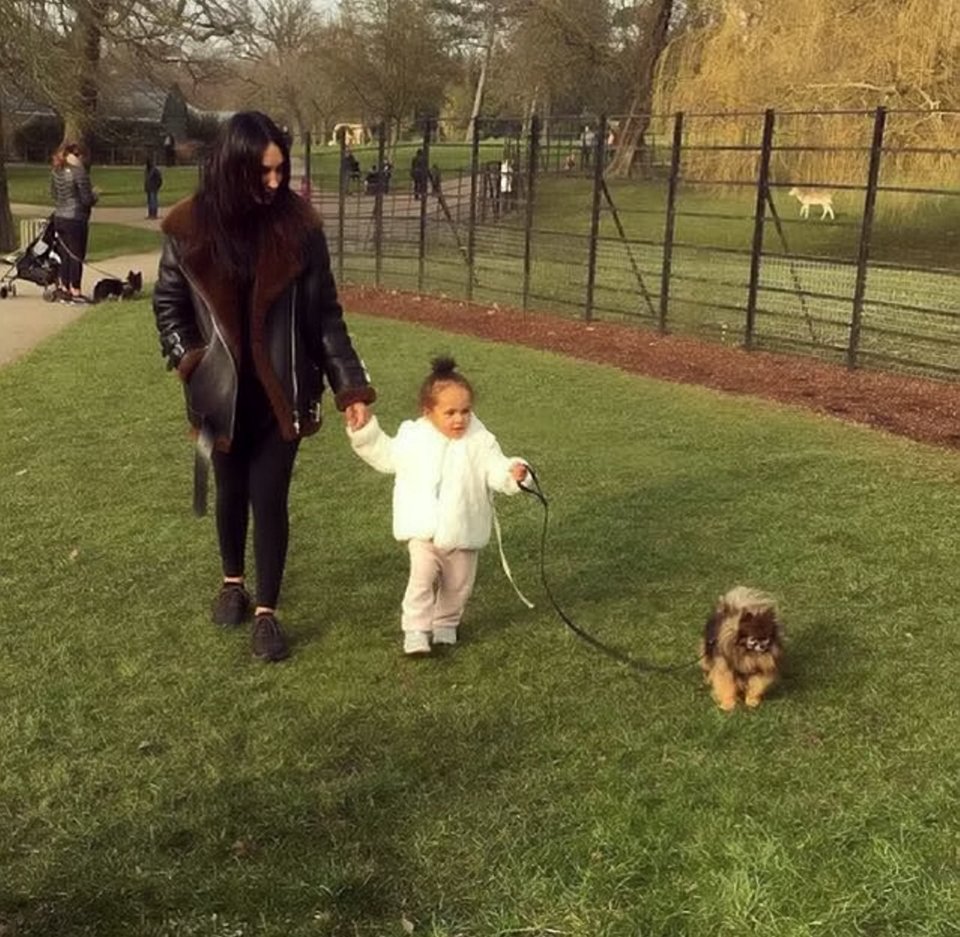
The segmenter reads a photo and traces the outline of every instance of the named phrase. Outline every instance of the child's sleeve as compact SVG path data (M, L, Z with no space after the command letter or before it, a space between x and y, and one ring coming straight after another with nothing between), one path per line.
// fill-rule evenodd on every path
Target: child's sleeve
M376 416L372 416L363 427L355 431L348 428L347 432L352 448L357 455L378 471L388 474L393 474L396 470L396 461L394 449L395 439L391 437L382 430Z
M510 474L513 466L518 463L527 464L523 458L504 456L500 446L495 437L491 437L486 452L486 460L485 471L487 487L491 490L510 495L520 492L520 487Z

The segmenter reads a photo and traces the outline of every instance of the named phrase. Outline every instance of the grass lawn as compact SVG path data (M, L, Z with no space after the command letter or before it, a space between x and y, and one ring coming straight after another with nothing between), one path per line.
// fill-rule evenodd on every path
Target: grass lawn
M104 260L118 255L139 253L159 249L163 239L158 232L124 225L109 223L100 223L93 221L90 226L90 231L87 260L93 262ZM14 218L15 228L18 227L20 218Z
M91 183L100 190L98 205L107 207L142 206L146 204L143 188L143 168L139 166L106 166L96 165L91 172ZM50 170L48 166L33 164L12 164L6 166L10 201L34 205L52 204L49 189ZM197 180L197 166L182 166L177 167L161 167L164 181L161 196L162 205L170 205L195 191Z
M189 516L191 461L177 382L163 369L146 301L96 310L0 375L4 536L0 537L0 668L4 713L0 726L0 928L30 935L273 937L423 935L619 937L945 937L959 932L960 713L950 701L960 658L953 561L960 548L960 466L955 455L766 403L642 379L601 367L356 315L351 327L383 398L376 410L389 430L410 413L429 354L452 349L478 389L478 411L506 448L533 461L552 504L546 567L557 596L576 622L634 655L664 663L692 659L700 627L716 594L741 581L780 596L791 642L785 683L758 712L719 713L693 670L639 677L598 655L564 629L537 587L541 507L527 496L499 500L506 550L519 583L539 607L523 609L487 549L458 649L421 662L402 659L397 615L406 573L404 550L390 539L390 483L350 455L337 415L301 451L292 492L292 543L282 613L296 644L293 660L271 668L250 661L246 635L220 632L207 622L217 572L212 521Z

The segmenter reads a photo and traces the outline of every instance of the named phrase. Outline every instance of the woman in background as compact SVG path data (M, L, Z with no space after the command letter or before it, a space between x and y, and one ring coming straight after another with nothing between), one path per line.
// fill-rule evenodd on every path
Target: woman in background
M60 248L59 253L61 260L59 274L61 301L76 304L86 303L81 288L83 269L87 248L91 210L97 199L97 192L92 188L80 145L73 143L63 143L53 155L50 191L55 204L54 215L54 224Z

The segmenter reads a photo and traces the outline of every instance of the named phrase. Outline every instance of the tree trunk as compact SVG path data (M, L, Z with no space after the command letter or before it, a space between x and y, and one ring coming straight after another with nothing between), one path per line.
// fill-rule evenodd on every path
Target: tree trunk
M64 113L64 142L81 142L89 147L91 134L95 123L99 92L99 70L104 26L109 9L109 0L94 0L80 5L74 33L78 57L77 67L78 75L76 96Z
M636 68L633 94L629 114L621 127L615 146L615 152L608 171L614 176L624 176L628 174L638 154L642 152L645 134L650 122L654 77L658 61L666 45L668 31L674 0L655 0L651 7L649 26L645 31L636 51Z
M3 147L2 142L4 138L2 108L0 108L0 251L7 252L14 250L16 246L16 235L10 206Z
M474 101L464 141L471 144L474 136L474 129L481 111L487 75L492 53L496 29L496 18L492 16L488 27L482 61L480 74L478 78Z

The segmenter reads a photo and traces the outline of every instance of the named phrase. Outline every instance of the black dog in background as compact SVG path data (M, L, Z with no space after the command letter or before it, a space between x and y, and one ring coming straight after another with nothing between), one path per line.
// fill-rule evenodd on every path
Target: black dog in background
M124 300L136 297L141 293L143 284L142 272L129 271L125 280L111 277L102 279L95 284L92 299L94 303L99 303L109 299Z

